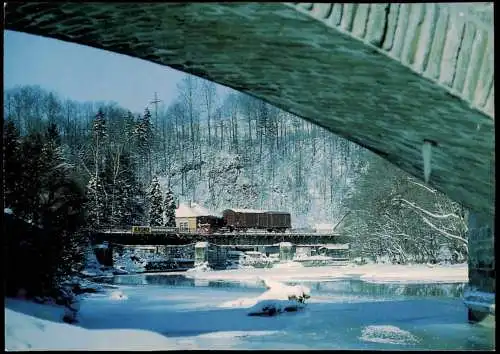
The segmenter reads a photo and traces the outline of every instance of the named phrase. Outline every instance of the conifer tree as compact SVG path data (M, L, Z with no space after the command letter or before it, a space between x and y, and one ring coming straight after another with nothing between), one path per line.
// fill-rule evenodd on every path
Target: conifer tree
M164 207L164 216L165 214L164 222L164 226L169 227L175 227L176 223L175 222L175 214L176 206L171 189L169 187L166 193L163 205Z
M126 114L124 117L125 124L124 125L124 136L126 143L127 149L131 150L133 143L133 139L135 132L136 126L136 122L133 114L129 111L128 110Z
M149 205L149 218L151 226L161 226L163 217L163 207L162 203L163 201L161 189L157 176L154 176L150 187L148 195Z
M101 140L107 137L107 130L105 117L102 108L100 108L97 113L93 122L93 130L94 138L97 139L101 139ZM97 141L96 145L99 145L99 141Z
M102 173L101 164L102 166L101 145L103 145L107 136L107 130L105 117L101 108L98 112L93 122L92 128L94 143L94 174L88 182L86 191L87 199L86 209L88 210L89 216L88 220L91 226L100 227L103 220L103 214L105 209L105 205L103 189L103 183L101 179Z
M20 154L20 134L13 121L11 120L7 120L4 125L3 137L4 155L4 172L4 206L10 208L15 212L20 203L21 192L22 192L19 176L21 175L21 167L22 169Z
M45 133L35 132L21 140L18 158L22 163L22 168L19 176L21 193L18 197L20 201L15 213L16 217L13 222L19 224L8 232L9 236L9 252L13 254L7 261L12 267L14 274L8 281L7 288L9 293L15 292L21 285L31 295L52 295L56 292L65 276L78 272L83 265L83 245L86 238L78 231L83 222L83 193L78 186L72 173L72 169L62 154L59 133L55 124L51 124ZM23 265L23 262L27 264L36 264L35 268ZM23 232L15 231L24 228Z
M41 153L44 149L44 136L40 133L34 132L24 138L21 147L20 155L21 163L21 173L19 177L20 184L19 188L20 196L19 198L20 202L18 206L17 214L22 218L37 225L39 224L41 216L40 213L41 208L40 203L40 196L42 195L43 173L48 170L47 165L50 161L43 158Z
M138 201L143 193L142 192L142 188L136 179L133 162L131 160L130 153L124 152L119 159L119 172L116 179L109 182L114 184L109 188L114 188L113 213L111 216L111 224L116 225L129 226L137 223L142 224L143 213L142 206Z
M151 153L152 137L151 114L148 108L146 107L143 117L139 120L137 126L136 124L135 132L138 147L144 161L147 167L147 181L152 181L152 168Z

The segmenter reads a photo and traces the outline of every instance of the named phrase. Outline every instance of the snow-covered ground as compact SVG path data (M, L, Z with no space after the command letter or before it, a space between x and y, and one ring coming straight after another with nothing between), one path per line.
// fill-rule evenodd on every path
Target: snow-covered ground
M28 302L9 299L6 303L5 316L5 349L9 351L42 350L154 350L159 348L166 349L194 349L188 345L183 345L160 334L138 329L120 329L90 330L77 326L62 323L60 319L63 310L57 306L41 305Z
M250 280L262 277L269 279L280 281L332 280L335 279L360 279L369 282L381 282L385 283L390 282L413 283L437 283L441 282L445 283L468 282L468 271L467 264L447 265L427 265L423 264L409 265L396 265L380 264L336 266L306 267L297 262L290 262L286 263L281 263L272 268L216 271L210 272L191 272L186 276L198 279L215 280Z
M494 349L494 330L467 323L466 311L462 298L366 295L355 293L339 294L326 287L322 291L299 285L301 280L336 280L342 276L358 277L369 274L369 279L383 280L382 267L374 265L353 267L289 268L191 272L183 275L198 277L196 287L155 285L119 286L94 294L88 294L81 303L77 326L61 323L62 309L56 306L34 304L22 300L6 299L5 320L6 350L49 349L117 350L222 349L373 349L377 350L434 349ZM435 267L417 266L391 266L385 269L387 279L408 282L467 281L466 266ZM290 295L310 294L303 309L297 312L285 312L277 316L268 317L248 316L258 306L289 306ZM207 278L237 280L249 283L260 281L261 287L222 288L209 287ZM287 286L276 280L298 282L299 286ZM328 279L328 273L335 275Z

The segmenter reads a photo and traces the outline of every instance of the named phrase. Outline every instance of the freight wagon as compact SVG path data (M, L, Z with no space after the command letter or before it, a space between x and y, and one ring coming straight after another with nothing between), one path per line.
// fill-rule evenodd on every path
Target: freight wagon
M249 229L254 229L265 230L269 232L283 232L286 230L291 228L291 217L289 212L267 211L248 209L228 209L223 212L224 224L232 231L245 231Z

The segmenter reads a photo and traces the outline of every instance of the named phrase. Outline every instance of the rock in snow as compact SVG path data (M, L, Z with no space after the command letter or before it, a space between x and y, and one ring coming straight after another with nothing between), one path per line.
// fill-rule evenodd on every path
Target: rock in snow
M306 299L310 298L310 289L304 286L299 285L291 286L275 281L269 279L259 278L264 284L268 290L256 298L242 298L220 304L220 307L239 307L248 308L247 314L250 316L273 316L281 313L298 311L304 309L306 305L305 303Z
M298 300L294 299L292 300L264 300L260 301L249 309L248 314L250 316L273 316L285 312L295 312L305 308L306 304Z

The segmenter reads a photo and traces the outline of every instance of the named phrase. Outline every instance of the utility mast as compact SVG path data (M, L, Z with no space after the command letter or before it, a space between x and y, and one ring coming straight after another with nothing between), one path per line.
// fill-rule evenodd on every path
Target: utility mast
M155 128L158 129L158 116L157 111L158 103L163 101L159 99L158 100L157 93L156 91L154 95L154 100L149 103L151 103L155 105Z
M150 101L150 104L154 104L155 106L155 120L154 129L158 132L159 127L158 124L158 103L162 102L162 100L158 99L157 94L157 92L155 92L154 96L154 100ZM155 160L155 169L157 172L158 168L158 162L156 158ZM156 145L156 139L153 139L154 143L155 147Z

